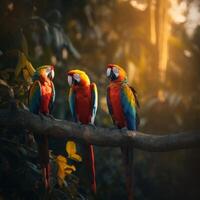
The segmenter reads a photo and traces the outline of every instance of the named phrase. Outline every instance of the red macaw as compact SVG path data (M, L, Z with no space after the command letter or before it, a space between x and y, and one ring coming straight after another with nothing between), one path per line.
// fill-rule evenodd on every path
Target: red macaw
M139 107L139 103L136 95L136 91L131 87L128 84L126 72L119 66L114 64L109 64L107 67L107 76L110 80L110 83L107 89L107 103L110 115L111 115L114 125L118 127L119 129L126 128L129 130L136 130L139 124L139 120L137 112L137 107ZM121 145L121 149L125 165L126 175L126 182L128 195L128 199L131 200L133 199L133 147L129 144Z
M36 70L33 76L33 83L30 88L28 101L29 105L29 110L35 114L42 115L50 116L50 113L53 107L53 105L55 98L55 90L54 85L52 81L54 77L54 67L49 65L45 65L38 68ZM47 136L39 136L35 135L35 138L38 145L38 150L40 162L44 179L44 184L46 189L50 189L50 170L49 157L48 144L48 140Z
M68 75L68 82L70 86L69 97L69 104L73 119L75 122L79 122L82 124L94 124L94 120L96 115L98 100L97 88L95 83L90 83L90 79L89 78L85 72L80 70L72 70L67 73ZM92 145L84 144L84 158L86 162L86 166L88 171L88 175L91 186L92 193L96 193L96 188L95 167L94 152L93 147Z

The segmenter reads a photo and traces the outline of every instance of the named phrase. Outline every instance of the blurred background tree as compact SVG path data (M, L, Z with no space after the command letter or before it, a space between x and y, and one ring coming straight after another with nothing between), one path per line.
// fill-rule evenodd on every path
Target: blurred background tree
M104 67L109 63L115 63L123 66L128 73L129 82L137 88L141 104L140 114L141 118L140 130L145 132L162 134L181 131L198 130L200 118L200 62L199 58L200 52L200 13L199 9L200 4L199 0L70 0L66 1L62 0L51 1L23 0L16 1L8 0L0 0L0 60L1 78L12 86L19 101L26 105L27 88L22 80L15 80L14 71L17 65L22 65L18 51L22 51L34 67L50 63L56 65L56 75L55 82L57 95L54 116L58 118L71 120L69 109L66 99L68 90L66 76L66 71L73 68L79 68L87 71L92 80L96 82L99 90L99 107L96 120L96 125L110 127L111 120L108 114L105 97L107 81ZM136 200L151 200L160 199L164 200L187 199L195 200L200 199L200 193L199 189L200 183L200 156L199 150L184 150L166 153L151 153L135 150ZM126 199L126 194L124 180L123 168L119 149L95 147L98 191L96 197L89 197L89 199ZM52 141L52 149L56 152L62 152L64 148L62 141ZM83 175L80 171L80 180L83 180ZM84 181L80 183L84 187Z

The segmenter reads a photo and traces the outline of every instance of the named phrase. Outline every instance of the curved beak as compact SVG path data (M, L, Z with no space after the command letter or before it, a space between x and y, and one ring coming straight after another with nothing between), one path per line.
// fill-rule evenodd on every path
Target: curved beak
M55 76L55 72L53 68L51 71L51 79L53 80Z
M112 81L116 80L118 78L118 74L114 72L112 68L108 68L107 71L107 77Z

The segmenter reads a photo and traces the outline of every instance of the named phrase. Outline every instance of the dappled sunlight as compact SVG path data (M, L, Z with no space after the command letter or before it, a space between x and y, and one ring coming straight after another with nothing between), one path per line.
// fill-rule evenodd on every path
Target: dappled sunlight
M198 0L194 0L196 1L193 1L189 4L188 9L187 20L184 26L185 26L186 32L190 38L192 38L194 34L195 30L200 24L200 20L199 5L200 5Z
M180 23L184 23L186 20L187 3L185 0L180 2L179 4L177 0L170 0L171 5L169 11L171 17L173 21L174 22L178 24Z
M130 2L131 6L132 6L137 9L143 11L147 8L148 5L146 1L142 2L141 1L139 2L136 0L131 0Z

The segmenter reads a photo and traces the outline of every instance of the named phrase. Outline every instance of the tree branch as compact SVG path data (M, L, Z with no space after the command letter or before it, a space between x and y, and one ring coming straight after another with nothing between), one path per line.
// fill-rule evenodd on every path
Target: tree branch
M55 120L45 117L44 119L25 110L18 110L0 109L0 127L9 127L24 128L32 131L37 134L45 134L54 137L58 138L58 137L62 138L78 140L82 141L99 146L109 146L116 147L126 143L132 143L134 147L141 150L152 151L169 151L173 150L200 147L200 134L195 132L187 133L180 133L164 135L154 135L133 131L106 128L96 127L81 125L71 122L63 120Z

